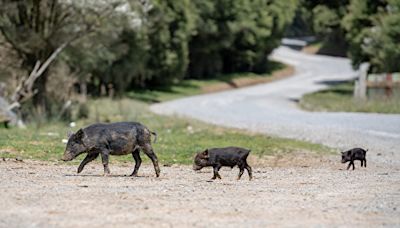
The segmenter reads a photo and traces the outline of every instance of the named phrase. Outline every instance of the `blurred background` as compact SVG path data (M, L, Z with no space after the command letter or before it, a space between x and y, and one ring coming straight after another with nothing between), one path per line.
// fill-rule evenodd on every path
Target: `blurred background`
M188 81L187 87L193 86L189 79L212 79L229 80L236 73L247 73L264 74L283 67L267 58L274 48L279 46L283 37L302 37L308 44L306 51L315 53L349 57L356 69L363 62L370 62L369 72L376 73L400 72L400 2L396 0L343 0L335 1L313 0L192 0L140 0L79 0L67 1L47 0L0 1L0 92L2 108L13 112L23 121L55 119L71 120L88 116L86 104L87 97L132 97L151 102L161 101L151 91L168 91L174 85ZM79 111L73 113L74 108Z

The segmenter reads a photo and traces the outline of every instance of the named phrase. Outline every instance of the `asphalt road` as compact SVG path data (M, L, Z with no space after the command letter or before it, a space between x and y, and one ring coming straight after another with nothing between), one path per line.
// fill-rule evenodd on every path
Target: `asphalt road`
M190 97L153 105L150 110L160 114L184 116L223 126L239 128L282 137L305 140L340 149L347 149L351 147L359 147L368 148L376 161L400 163L400 115L377 114L371 113L346 113L310 112L299 109L296 102L305 94L326 88L330 84L340 81L355 78L356 72L352 70L349 59L332 57L311 55L303 53L284 47L280 47L273 52L272 58L295 66L296 73L291 77L275 82L223 92Z

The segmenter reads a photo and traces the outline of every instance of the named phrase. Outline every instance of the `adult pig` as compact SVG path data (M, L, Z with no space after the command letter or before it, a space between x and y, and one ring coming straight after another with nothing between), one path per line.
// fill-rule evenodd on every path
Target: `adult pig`
M64 161L71 161L79 155L83 153L88 153L80 165L77 172L80 173L86 164L96 159L100 153L104 169L104 174L106 175L110 173L108 165L109 159L109 155L126 155L131 153L135 161L135 166L131 176L137 176L138 171L142 161L139 153L141 149L151 160L154 166L155 172L157 177L160 175L160 170L157 157L151 145L151 135L157 136L156 133L151 131L145 126L140 123L134 122L119 122L106 124L102 123L93 124L85 128L80 129L69 137L63 158Z
M214 174L212 179L221 178L218 172L222 166L227 166L233 168L234 166L238 166L240 171L237 179L239 180L243 174L245 169L247 170L250 181L252 178L252 168L248 165L247 160L250 150L244 148L236 147L226 147L224 148L216 148L206 149L205 151L197 153L194 160L193 169L195 170L199 170L205 167L209 166L213 167Z

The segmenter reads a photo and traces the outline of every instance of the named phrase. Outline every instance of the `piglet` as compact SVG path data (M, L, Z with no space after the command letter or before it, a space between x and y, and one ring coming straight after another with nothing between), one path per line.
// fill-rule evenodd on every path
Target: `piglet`
M215 148L207 149L202 152L197 153L194 160L193 169L198 171L204 167L209 167L209 166L213 167L214 174L212 179L221 178L218 172L222 166L225 166L233 168L234 166L238 166L240 170L239 174L237 178L239 180L243 174L245 168L247 171L249 176L249 180L253 179L252 178L252 168L248 165L247 160L250 150L238 147L227 147L223 148Z
M342 156L342 161L340 162L344 163L349 162L349 164L347 168L348 170L352 165L354 171L355 168L354 163L355 160L360 160L361 162L361 167L366 167L366 152L369 150L365 150L361 148L353 148L353 149L343 152L341 152Z

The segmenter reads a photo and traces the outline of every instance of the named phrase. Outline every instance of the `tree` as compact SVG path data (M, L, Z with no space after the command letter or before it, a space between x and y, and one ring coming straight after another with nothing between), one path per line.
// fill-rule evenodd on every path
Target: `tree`
M299 22L305 21L306 24L301 27L307 29L311 28L311 33L317 36L318 40L322 41L322 46L318 53L322 54L335 55L342 56L346 56L347 46L345 38L345 31L341 25L342 18L346 15L349 2L349 0L338 0L334 1L326 0L300 0L300 7L298 8L295 22L299 23ZM297 31L288 31L289 35L291 33L302 33ZM291 26L291 28L296 29L296 27ZM310 32L305 34L310 35Z
M267 56L273 49L278 46L283 33L286 27L292 20L297 1L293 0L282 1L268 0L220 0L214 1L210 0L204 1L202 0L194 1L197 16L196 25L196 34L191 38L189 46L190 54L190 62L188 74L189 77L208 77L222 73L227 73L248 71L259 72L265 72L267 65Z
M47 102L46 96L48 76L48 67L53 60L71 43L83 36L96 30L101 23L101 19L112 13L117 4L112 4L95 2L87 5L88 1L82 1L87 4L84 6L81 1L75 1L69 2L54 0L36 0L20 1L2 0L0 11L0 31L6 41L17 53L22 62L22 68L27 72L31 72L31 77L22 76L20 85L26 84L25 82L34 79L32 83L33 103L38 113L46 114L50 108Z
M193 21L192 6L189 0L178 1L172 0L159 0L147 1L140 3L135 0L130 2L130 7L135 10L135 15L137 16L135 25L129 26L125 26L113 46L118 49L118 47L123 47L124 52L114 59L103 73L95 72L94 75L103 75L100 80L114 85L118 91L122 92L129 88L147 87L170 84L183 78L186 72L188 64L188 41L190 37L194 26Z
M400 59L400 29L399 25L400 17L400 4L398 0L377 1L369 0L352 0L349 7L349 12L343 20L343 25L347 32L346 38L350 44L349 54L356 69L362 62L370 62L372 71L379 72L393 72L400 71L400 67L399 63Z

